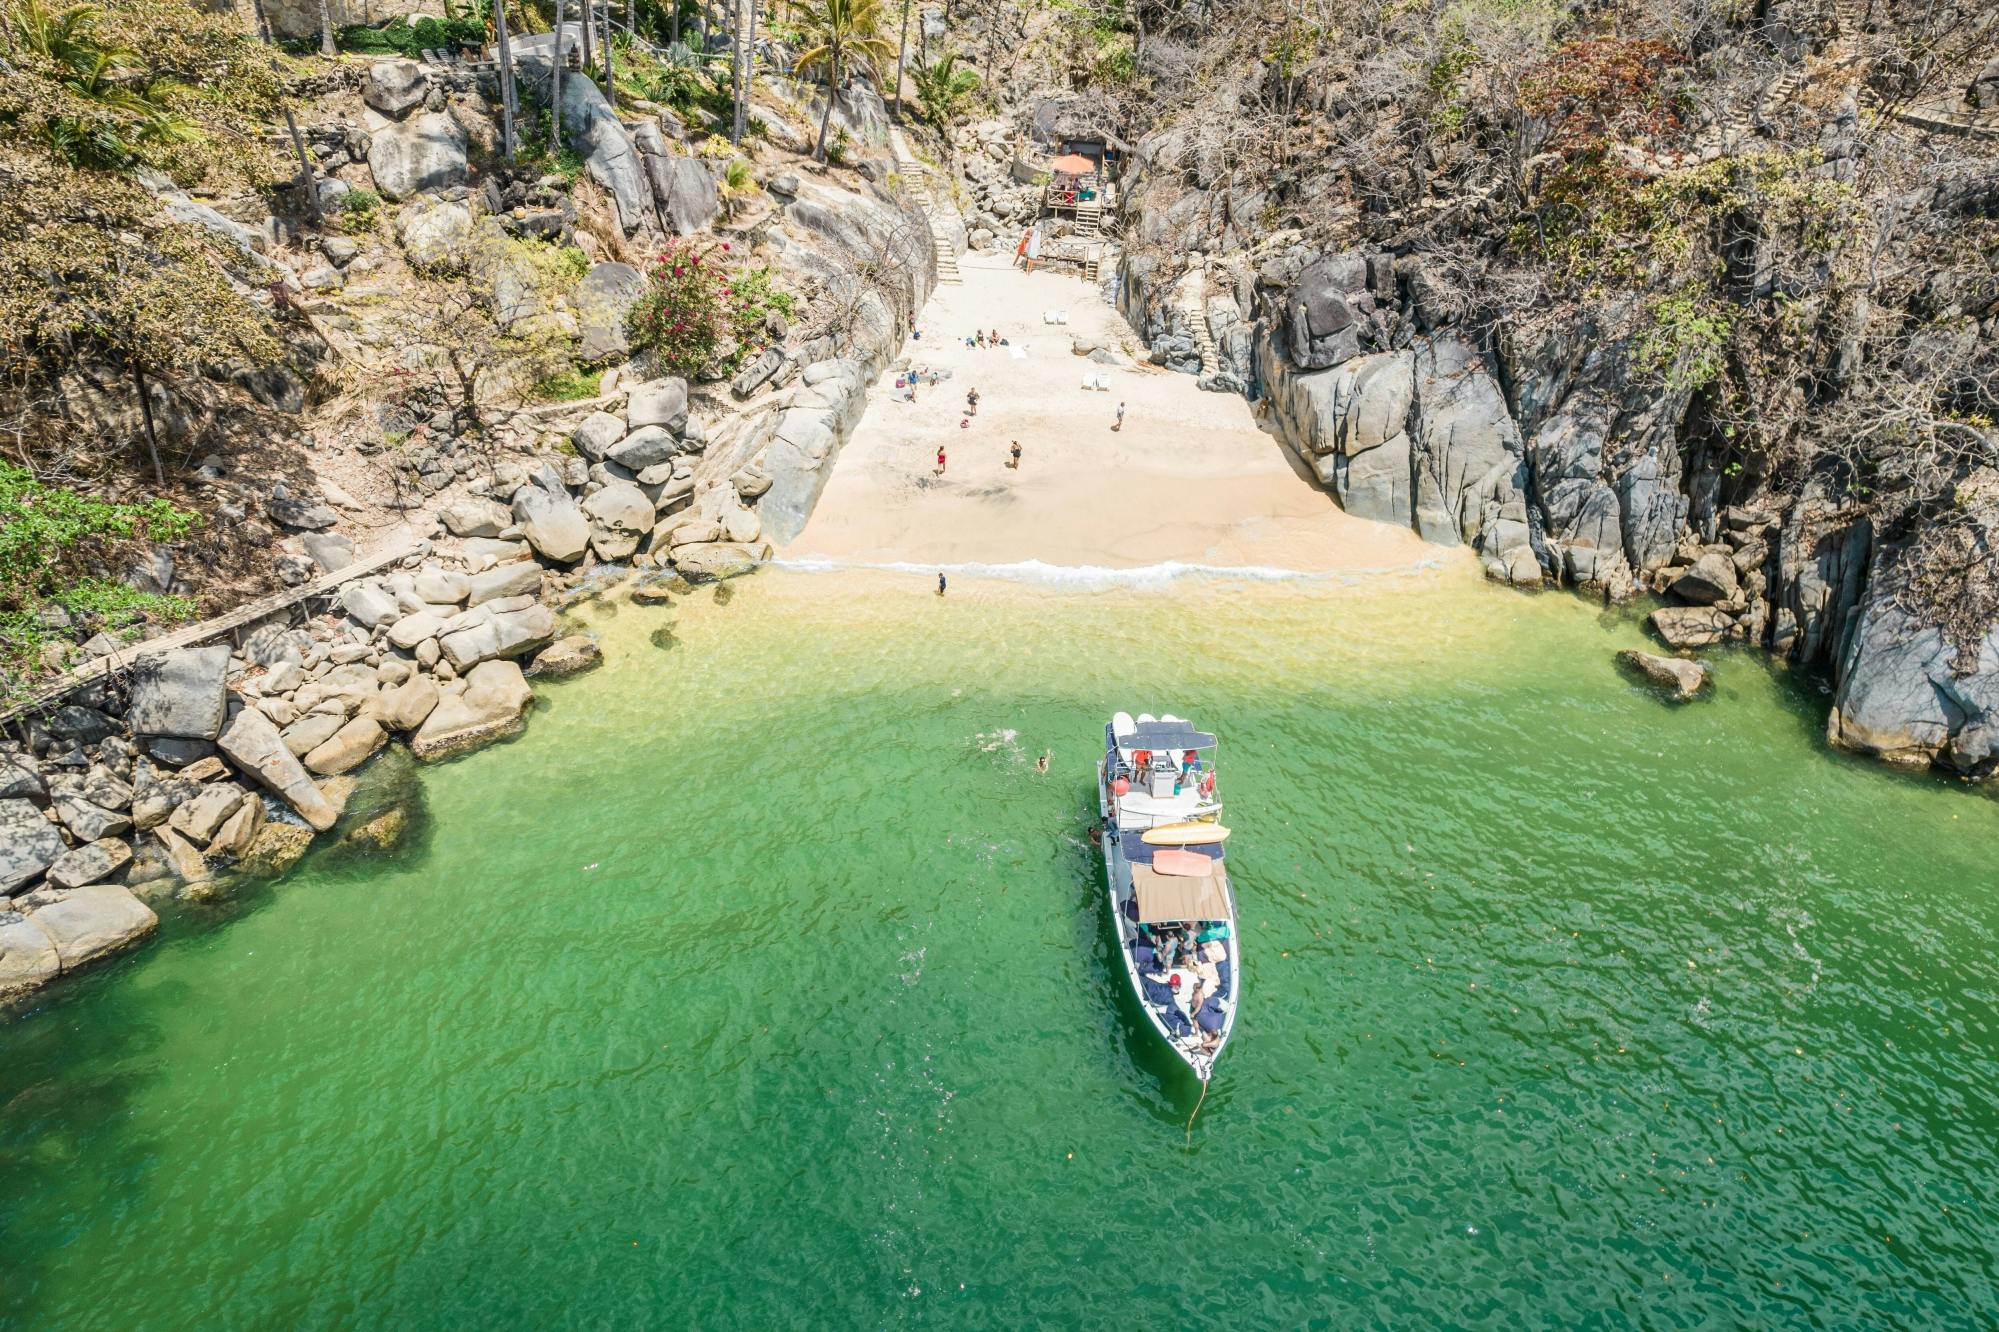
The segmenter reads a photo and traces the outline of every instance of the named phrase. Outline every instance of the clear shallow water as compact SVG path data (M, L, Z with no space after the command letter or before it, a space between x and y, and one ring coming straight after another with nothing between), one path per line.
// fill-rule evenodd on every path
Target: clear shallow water
M1339 584L1075 592L961 578L941 603L922 579L851 573L766 573L727 604L587 611L609 648L603 671L553 688L524 740L426 774L429 833L420 851L389 865L313 859L288 881L212 915L174 914L157 942L0 1027L0 1323L10 1327L1130 1325L1140 1320L1317 1326L1988 1327L1999 1302L1996 808L1987 798L1824 753L1820 705L1744 657L1723 658L1720 698L1673 712L1624 681L1608 660L1638 629L1565 597L1519 598L1445 572ZM1087 827L1093 739L1113 707L1183 713L1219 730L1248 951L1245 1017L1190 1136L1194 1088L1153 1051L1113 992Z

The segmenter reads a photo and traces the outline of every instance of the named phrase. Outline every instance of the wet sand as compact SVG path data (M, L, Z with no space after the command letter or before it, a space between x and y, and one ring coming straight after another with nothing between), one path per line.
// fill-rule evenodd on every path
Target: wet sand
M864 419L843 451L812 519L783 557L843 564L983 565L1027 562L1126 569L1169 563L1332 572L1404 568L1435 561L1440 553L1403 528L1349 517L1304 475L1278 440L1261 430L1240 396L1199 391L1193 377L1144 365L1104 366L1071 352L1075 338L1111 348L1128 364L1141 349L1129 328L1093 287L1054 273L1023 274L1002 254L964 256L962 286L939 288L920 315L921 338L905 347L914 364L952 372L935 387L922 386L914 404L901 399L892 369L873 390ZM979 328L1000 330L1012 347L966 348L964 338ZM1108 392L1081 387L1087 374L1108 376ZM966 392L980 392L978 412L964 425ZM1004 465L1015 439L1024 450L1018 471ZM1066 326L1043 324L1047 309L1067 312ZM933 475L940 442L948 454L944 476ZM1127 407L1122 431L1112 431L1120 401Z

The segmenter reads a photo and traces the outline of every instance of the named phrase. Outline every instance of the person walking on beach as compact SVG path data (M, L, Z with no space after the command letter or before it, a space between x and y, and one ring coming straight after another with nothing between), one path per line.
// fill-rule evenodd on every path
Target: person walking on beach
M938 574L937 596L942 597L946 594L947 583L945 574L941 570Z
M936 457L936 466L934 475L941 476L945 473L947 460L945 447L940 444Z
M1116 412L1116 420L1113 426L1113 432L1121 431L1122 424L1126 413L1126 408L1125 403L1121 401L1118 405Z
M967 393L967 417L975 416L979 400L978 389L974 388Z
M1022 453L1022 448L1019 442L1016 440L1011 442L1010 453L1010 459L1007 465L1010 469L1018 470Z

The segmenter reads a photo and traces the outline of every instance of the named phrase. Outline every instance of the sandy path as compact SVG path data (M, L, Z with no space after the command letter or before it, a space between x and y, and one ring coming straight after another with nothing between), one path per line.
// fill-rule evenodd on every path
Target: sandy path
M963 257L963 286L939 288L921 314L921 338L906 348L916 363L953 372L935 388L921 387L914 405L900 398L891 371L876 388L855 437L846 445L812 519L783 555L859 564L958 565L1036 560L1055 565L1130 568L1167 562L1327 571L1406 567L1437 555L1406 530L1350 517L1297 471L1282 445L1259 429L1241 397L1199 391L1192 376L1155 369L1105 367L1071 353L1071 334L1116 348L1132 337L1129 328L1089 285L1052 273L1021 274L1002 254ZM976 327L996 328L1026 355L963 346ZM966 391L976 386L981 396L978 414L961 429ZM1109 392L1081 388L1085 373L1108 374ZM1018 472L1003 465L1013 440L1025 451ZM1042 311L1066 310L1067 326L1045 326ZM932 476L940 441L949 454L945 476ZM1110 429L1120 400L1128 409L1122 432Z

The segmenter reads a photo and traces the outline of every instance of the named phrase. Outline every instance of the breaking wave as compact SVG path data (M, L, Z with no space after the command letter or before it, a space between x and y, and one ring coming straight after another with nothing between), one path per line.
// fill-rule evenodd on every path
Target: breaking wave
M1000 563L974 562L927 564L905 561L850 561L819 557L772 559L771 567L804 573L823 573L860 570L930 576L938 574L972 578L992 578L1066 588L1160 587L1182 579L1271 582L1350 582L1440 567L1441 559L1426 559L1407 565L1351 570L1300 570L1258 565L1218 565L1194 562L1168 561L1126 569L1091 565L1055 565L1036 559Z

